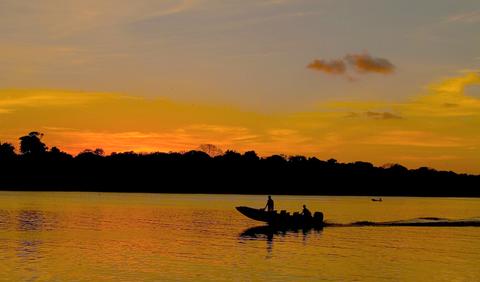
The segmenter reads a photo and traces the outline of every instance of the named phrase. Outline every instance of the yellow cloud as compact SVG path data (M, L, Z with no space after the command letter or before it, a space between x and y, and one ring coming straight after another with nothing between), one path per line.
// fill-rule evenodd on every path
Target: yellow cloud
M465 95L465 91L467 87L475 85L480 85L480 74L475 71L471 72L467 72L460 76L445 79L428 87L428 93L420 96L413 100L405 109L410 115L424 115L444 117L479 116L480 100L476 98Z
M16 90L2 90L0 93L0 107L4 109L8 109L12 110L19 107L32 107L55 106L77 105L91 102L97 99L105 98L105 94L91 93L83 93L78 92L52 91L38 91Z
M367 144L390 145L410 146L431 147L453 147L462 146L460 138L452 137L447 137L435 134L431 132L418 131L398 130L394 130L390 131L385 131L380 133L376 135L371 136L363 140Z
M451 94L456 94L460 95L464 94L465 87L472 85L480 85L480 72L466 72L463 76L445 79L439 83L434 84L430 86L430 89L436 92L444 94L446 93Z

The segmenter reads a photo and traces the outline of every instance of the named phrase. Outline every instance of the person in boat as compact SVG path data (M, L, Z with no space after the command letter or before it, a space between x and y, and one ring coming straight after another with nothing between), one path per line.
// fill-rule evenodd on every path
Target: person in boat
M307 209L306 205L303 205L303 209L301 213L304 217L311 218L312 216L311 212Z
M273 212L274 210L274 202L270 195L269 194L268 199L266 205L264 209L265 210L266 208L268 212Z

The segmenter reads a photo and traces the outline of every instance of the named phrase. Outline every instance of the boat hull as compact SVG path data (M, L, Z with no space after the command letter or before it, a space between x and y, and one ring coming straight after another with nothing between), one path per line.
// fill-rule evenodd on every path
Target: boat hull
M291 215L285 212L280 213L276 212L278 211L268 212L262 209L258 209L242 206L236 207L236 209L241 213L247 217L254 220L259 221L266 223L271 226L278 226L291 228L295 228L322 227L324 224L323 217L323 213L319 212L316 212L313 217L306 217L299 214L295 214Z

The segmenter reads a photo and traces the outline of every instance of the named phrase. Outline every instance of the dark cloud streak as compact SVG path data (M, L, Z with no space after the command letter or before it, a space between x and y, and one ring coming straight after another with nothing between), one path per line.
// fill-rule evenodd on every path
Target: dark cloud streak
M347 72L350 67L355 72L359 74L377 73L387 75L391 74L395 71L395 67L389 60L382 58L372 56L367 53L362 54L346 54L343 58L339 59L325 60L327 59L316 59L306 66L307 68L333 75L342 75L351 80L356 80Z
M369 111L361 113L352 112L348 113L346 117L349 118L359 118L363 117L371 119L380 120L381 120L404 119L400 116L389 112L378 112Z
M389 119L402 119L402 117L398 115L393 114L389 112L375 112L369 111L364 114L369 118L386 120Z
M376 73L389 74L394 73L395 67L389 60L383 58L373 57L368 54L349 54L345 56L345 61L352 65L358 73Z
M321 59L321 60L316 59L306 67L315 70L324 72L330 74L337 74L335 75L344 74L346 71L346 65L344 61L340 59L330 60L325 60Z

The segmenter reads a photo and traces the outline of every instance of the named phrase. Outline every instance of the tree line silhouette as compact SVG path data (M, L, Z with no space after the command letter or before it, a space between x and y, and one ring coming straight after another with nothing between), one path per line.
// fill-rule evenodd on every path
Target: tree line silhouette
M20 142L19 155L11 143L0 143L0 189L5 190L101 191L120 192L199 193L260 194L335 195L404 196L459 196L476 197L480 196L480 175L459 174L449 171L439 171L429 168L408 169L398 164L377 167L367 162L340 163L333 159L325 161L314 157L274 155L260 158L253 150L242 154L231 150L224 152L213 145L201 145L198 150L165 153L161 152L145 153L125 152L106 155L102 149L85 150L74 157L56 147L48 148L42 141L43 134L39 132L32 132L19 138Z

